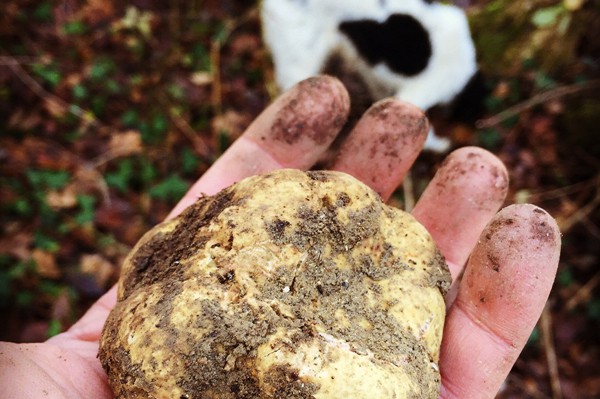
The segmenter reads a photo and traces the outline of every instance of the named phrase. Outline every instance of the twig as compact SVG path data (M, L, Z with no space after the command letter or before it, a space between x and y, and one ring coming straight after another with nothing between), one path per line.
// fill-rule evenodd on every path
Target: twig
M20 62L15 57L9 56L2 56L1 60L24 84L44 101L59 108L65 112L70 112L85 123L98 129L104 127L93 115L90 111L87 111L76 105L68 103L57 96L47 91L29 74L23 68ZM110 202L110 197L107 184L102 175L96 171L95 165L90 165L96 173L98 187L105 202ZM90 168L80 157L63 148L63 150L76 161L75 163L80 170L86 170Z
M211 152L209 147L206 143L189 124L186 120L174 112L169 112L170 118L175 125L192 144L197 154L201 156L204 160L210 160L210 156Z
M59 108L64 112L70 112L82 121L95 127L99 127L101 126L100 122L96 119L90 111L87 111L74 104L70 104L53 94L47 91L29 74L23 68L17 59L11 56L3 56L3 61L7 67L11 69L16 76L31 90L42 99L48 103Z
M534 198L539 201L545 200L544 201L561 198L580 191L596 186L600 186L600 173L590 179L569 185L554 189L536 192L529 193L528 196L530 198Z
M566 302L565 309L570 312L582 303L590 298L592 292L600 282L600 270L585 284L579 288L575 294Z
M559 373L558 364L554 341L552 330L552 316L548 305L546 305L542 313L540 320L540 333L545 354L548 368L553 399L562 399L562 392Z
M586 218L581 221L582 225L586 228L589 233L600 242L600 227L599 227L593 223L590 219Z
M235 20L230 20L225 23L224 31L221 36L216 38L211 41L210 55L212 78L212 83L211 104L215 110L215 114L220 114L222 106L222 88L220 71L221 57L221 50L224 43L226 43L232 33L242 25L253 18L258 17L258 9L254 7L239 18Z
M0 56L0 66L9 66L17 64L17 65L30 64L35 64L40 63L40 57L32 56Z
M220 68L220 58L221 44L219 40L214 40L211 42L210 55L211 65L212 81L211 104L213 107L215 114L220 114L222 109L222 90Z
M411 172L410 174L410 170L405 177L403 181L404 205L404 210L407 212L411 212L415 205L414 187Z
M170 119L178 130L190 141L196 153L206 161L211 162L211 152L209 144L190 126L190 124L175 111L166 96L160 96L158 99L163 109L169 110L168 114Z
M597 192L595 197L587 204L576 212L571 215L565 219L561 219L557 220L560 230L564 234L576 225L588 217L600 204L600 187Z
M558 98L568 95L574 94L582 91L598 89L600 88L600 80L594 80L584 83L558 87L536 95L529 99L505 110L494 116L481 120L476 123L476 127L480 129L493 127L507 119L539 104Z
M588 231L591 235L600 241L600 228L593 223L588 217L593 212L600 206L600 173L591 179L553 190L544 191L529 194L529 198L534 198L538 200L549 200L563 197L574 193L596 188L596 194L593 199L584 206L580 207L573 213L563 218L557 217L557 222L562 233L565 234L575 226L581 223Z
M94 169L98 169L104 165L118 158L132 154L131 151L126 148L116 147L118 148L111 148L99 155L89 162L89 166Z

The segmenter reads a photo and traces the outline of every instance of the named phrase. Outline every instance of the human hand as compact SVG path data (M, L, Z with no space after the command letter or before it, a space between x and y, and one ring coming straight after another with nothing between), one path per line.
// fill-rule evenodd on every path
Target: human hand
M532 205L511 206L496 213L504 201L508 183L506 170L498 159L482 149L467 147L450 154L416 205L413 215L429 230L446 259L455 282L452 293L447 299L448 312L440 359L443 398L490 398L494 396L522 349L541 312L554 280L560 248L560 235L553 219L544 211ZM303 169L310 168L330 145L346 118L350 102L345 89L334 78L320 77L304 81L283 95L264 111L231 147L198 181L175 208L169 217L176 215L203 193L210 195L247 176L285 167ZM69 330L41 344L0 344L0 382L2 398L113 398L105 374L97 358L98 342L105 320L117 300L114 286ZM394 100L384 100L374 105L361 119L343 145L330 168L352 174L377 191L386 201L402 180L417 156L428 132L425 116L413 107Z

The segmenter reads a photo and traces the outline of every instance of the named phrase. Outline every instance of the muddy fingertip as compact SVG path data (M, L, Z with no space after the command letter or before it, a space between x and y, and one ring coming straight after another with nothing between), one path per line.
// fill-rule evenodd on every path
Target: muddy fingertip
M350 105L349 95L342 83L336 78L325 75L309 78L300 82L289 91L284 102L276 115L275 120L271 128L270 135L272 139L292 145L311 141L318 145L330 144L346 121Z
M534 205L526 204L509 205L500 211L485 228L471 257L463 282L467 287L466 293L470 303L478 309L480 314L513 313L511 328L515 331L530 331L547 299L555 278L560 254L560 232L556 221L544 210ZM525 328L514 328L514 324L525 324ZM506 322L495 320L500 326ZM532 315L528 319L519 315Z
M440 186L442 192L448 190L463 196L469 192L479 194L471 197L471 204L480 209L488 208L497 210L506 196L509 181L508 172L502 161L490 152L478 147L463 147L451 153L441 166L442 178L436 180L436 184ZM486 187L486 190L476 191L469 191L464 189L470 186Z
M482 241L483 245L487 242L491 245L495 246L494 242L505 240L512 242L518 238L525 238L526 240L518 244L529 247L529 249L537 251L546 250L553 252L560 249L560 243L561 235L560 230L555 220L547 211L533 204L514 204L503 208L494 218L490 223L483 234Z
M348 92L339 80L330 76L317 76L302 81L280 96L252 125L245 136L271 155L275 160L285 167L296 167L307 168L313 165L327 149L334 140L347 120L350 104Z
M367 184L381 195L385 199L389 198L393 192L403 180L407 172L420 152L429 130L429 122L423 111L415 106L392 98L388 98L377 102L369 108L356 125L342 144L332 168L351 174Z

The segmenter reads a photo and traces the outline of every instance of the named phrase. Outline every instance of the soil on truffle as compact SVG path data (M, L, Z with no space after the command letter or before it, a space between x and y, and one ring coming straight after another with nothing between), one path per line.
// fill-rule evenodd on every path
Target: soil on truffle
M296 347L320 334L315 326L323 326L329 334L345 342L357 353L367 350L373 355L373 362L392 363L408 374L412 380L418 381L426 374L432 360L422 356L428 351L398 320L386 311L394 304L384 299L376 282L392 275L411 271L417 266L431 269L427 283L445 293L449 285L449 274L444 261L439 253L425 265L417 265L416 261L395 259L390 243L378 242L374 252L381 255L376 261L372 256L349 251L380 233L379 221L385 206L379 201L348 212L348 220L340 221L337 210L351 205L352 198L344 191L323 195L317 208L302 204L296 205L294 222L279 218L264 221L264 229L272 242L280 246L291 246L305 254L299 263L279 265L266 279L258 280L257 293L251 307L233 269L225 269L198 283L210 291L227 291L235 298L225 310L218 296L213 299L201 298L187 304L198 315L185 326L174 325L170 316L174 312L173 301L181 292L185 271L182 261L205 247L210 237L205 228L226 209L243 204L245 197L233 189L227 189L213 197L202 198L179 217L177 226L169 232L155 234L133 254L131 274L126 276L123 299L153 284L162 284L160 300L143 306L146 313L160 316L155 328L167 337L163 345L184 359L183 370L176 370L177 385L184 393L180 398L238 398L313 398L319 387L317 383L308 383L299 379L299 371L290 366L279 365L267 371L267 383L276 391L264 392L257 379L255 359L258 347L266 343L275 332L282 329L293 333L273 345ZM129 397L141 389L152 395L154 382L141 372L139 366L132 363L129 353L121 348L115 338L119 327L122 300L108 318L99 355L117 397ZM308 172L309 184L319 185L328 181L328 174L319 172ZM230 233L224 243L214 245L231 252L234 238ZM343 256L349 268L341 268L332 260L336 256ZM364 300L368 295L375 296L377 305L369 304ZM352 323L341 324L338 317L339 311ZM197 331L212 331L198 340ZM186 353L180 348L191 348ZM415 391L413 397L421 397Z

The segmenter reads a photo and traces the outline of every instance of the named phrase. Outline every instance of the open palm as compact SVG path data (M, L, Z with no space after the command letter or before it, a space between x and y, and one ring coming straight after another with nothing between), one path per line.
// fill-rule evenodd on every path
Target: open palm
M446 258L454 281L453 288L447 299L448 312L441 352L442 398L490 398L494 396L522 349L541 312L555 277L560 248L560 235L553 219L543 210L531 205L510 206L498 212L505 199L508 183L507 173L501 162L491 154L479 148L465 147L450 154L415 206L412 214L428 229ZM280 168L310 169L330 146L346 118L349 107L348 95L342 85L332 77L318 77L302 82L283 95L261 114L238 140L198 181L169 215L175 216L202 194L213 194L244 177ZM0 398L113 398L112 393L97 356L99 336L106 318L117 300L114 286L68 331L40 344L0 344ZM425 116L415 107L391 99L381 101L368 110L342 145L329 169L350 173L373 188L386 200L402 181L418 154L429 129Z

